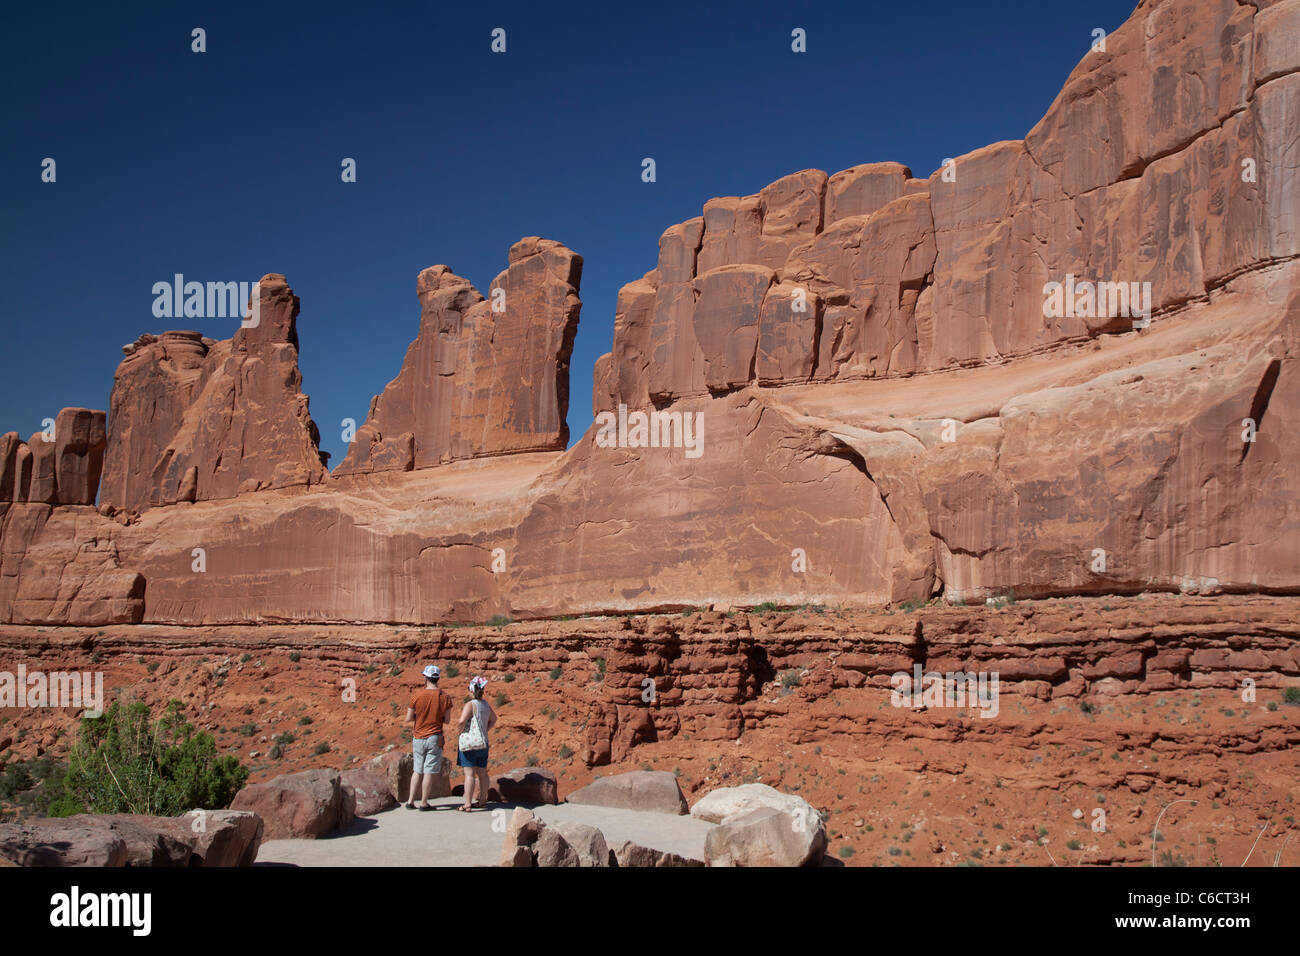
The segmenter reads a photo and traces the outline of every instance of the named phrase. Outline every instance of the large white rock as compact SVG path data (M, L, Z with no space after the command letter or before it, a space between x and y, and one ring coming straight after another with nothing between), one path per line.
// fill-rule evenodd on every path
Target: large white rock
M706 837L705 858L708 866L737 867L798 867L819 865L824 857L827 841L824 825L819 815L814 814L811 819L768 807L761 807L731 817L710 831Z
M764 784L755 783L713 790L700 799L690 810L691 816L712 823L726 823L729 819L757 809L770 808L793 815L803 815L806 819L819 818L816 810L803 798L782 792Z

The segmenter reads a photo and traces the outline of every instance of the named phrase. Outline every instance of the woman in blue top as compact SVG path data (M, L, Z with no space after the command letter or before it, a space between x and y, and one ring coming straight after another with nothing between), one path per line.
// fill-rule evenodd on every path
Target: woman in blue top
M475 807L486 806L490 785L490 779L487 772L489 749L487 743L489 733L496 721L495 711L482 698L487 682L482 676L475 676L468 685L473 698L465 704L459 719L460 734L469 733L472 721L476 724L484 745L480 748L458 751L458 765L465 768L464 804L457 809L469 813Z

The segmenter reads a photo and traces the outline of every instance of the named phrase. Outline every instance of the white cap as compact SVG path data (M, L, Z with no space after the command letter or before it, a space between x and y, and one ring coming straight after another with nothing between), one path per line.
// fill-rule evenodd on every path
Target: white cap
M436 679L440 677L440 669L435 665L427 665L422 672L423 676L428 679Z

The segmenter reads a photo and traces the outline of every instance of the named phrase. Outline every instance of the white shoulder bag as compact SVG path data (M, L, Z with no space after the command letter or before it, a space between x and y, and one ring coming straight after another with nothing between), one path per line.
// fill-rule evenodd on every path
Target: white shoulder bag
M469 728L459 735L458 747L460 752L471 751L485 749L488 745L486 735L480 723L479 716L479 709L474 705Z

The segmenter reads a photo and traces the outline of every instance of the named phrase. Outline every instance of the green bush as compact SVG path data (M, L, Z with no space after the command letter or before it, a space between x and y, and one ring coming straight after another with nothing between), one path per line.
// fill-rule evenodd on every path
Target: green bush
M68 816L78 813L130 813L174 816L195 808L220 809L228 806L250 773L234 756L218 756L214 739L182 718L180 701L171 701L161 719L152 722L149 707L142 702L114 702L101 717L82 719L58 796L50 803L50 816Z
M47 756L43 756L30 760L10 763L0 774L0 801L17 804L20 811L19 815L28 814L46 816L50 802L61 792L61 781L67 767Z

